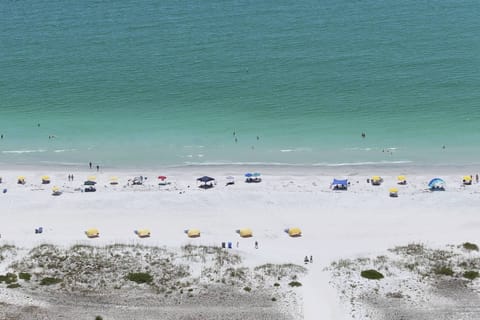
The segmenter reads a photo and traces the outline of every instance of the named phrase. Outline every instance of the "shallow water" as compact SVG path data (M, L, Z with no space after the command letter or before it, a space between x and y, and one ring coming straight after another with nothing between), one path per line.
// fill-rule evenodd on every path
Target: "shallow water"
M0 141L0 163L81 165L91 161L106 166L121 167L190 164L288 164L325 165L393 163L422 164L479 163L480 66L479 3L472 0L461 2L450 0L440 2L394 1L305 1L301 3L244 0L231 2L214 0L207 3L188 1L87 1L68 3L57 0L45 2L27 1L1 1L0 17L3 26L0 30L0 132L5 136Z

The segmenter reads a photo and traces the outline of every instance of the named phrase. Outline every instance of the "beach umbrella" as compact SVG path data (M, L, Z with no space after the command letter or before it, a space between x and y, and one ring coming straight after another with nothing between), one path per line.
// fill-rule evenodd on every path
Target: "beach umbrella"
M86 179L90 181L95 181L96 179L96 177L94 176L90 176Z
M25 176L18 176L18 178L16 179L21 180L25 180Z
M254 176L252 177L257 177L261 176L261 174L257 172L256 172L252 174Z
M445 186L445 182L443 179L439 178L434 178L428 183L428 187L432 190L444 190Z
M389 192L390 197L398 197L398 188L391 188L390 187Z
M204 176L199 178L196 180L204 183L207 183L216 179L213 178L208 176Z
M406 176L402 175L398 175L400 176L397 176L397 180L401 182L404 181L406 181Z
M286 230L290 237L300 237L302 234L301 229L297 227L292 227L294 228L290 228Z
M110 179L110 181L118 181L118 178L116 176L112 176Z
M167 179L167 177L165 176L158 176L158 179L162 180L162 181Z
M253 176L253 174L251 173L245 173L245 177L249 178Z
M472 178L469 176L463 176L462 180L463 182L463 184L468 185L470 185L472 182Z
M139 236L137 237L143 238L150 237L151 233L149 229L139 229L141 230L136 230L135 233Z
M98 229L94 228L90 228L92 229L88 229L85 233L86 234L88 238L94 238L99 237L99 233Z
M243 228L238 230L237 229L237 233L239 233L240 237L245 238L254 236L253 235L253 233L251 229L249 228Z
M200 230L198 229L190 229L186 230L186 233L189 238L195 238L200 237Z
M42 176L42 180L50 180L50 177L46 175L44 176Z

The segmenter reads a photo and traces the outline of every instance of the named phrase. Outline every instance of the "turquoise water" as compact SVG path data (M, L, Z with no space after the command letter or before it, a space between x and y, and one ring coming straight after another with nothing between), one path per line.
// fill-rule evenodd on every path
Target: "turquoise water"
M349 163L480 163L480 4L476 1L417 1L369 0L241 1L209 0L66 1L0 1L0 119L0 164L83 164L89 161L115 167L223 163L276 163L330 165Z

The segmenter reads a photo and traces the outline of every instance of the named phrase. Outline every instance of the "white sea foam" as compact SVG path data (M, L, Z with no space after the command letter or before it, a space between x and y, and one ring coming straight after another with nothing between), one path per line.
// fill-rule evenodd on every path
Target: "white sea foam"
M54 150L55 153L60 153L67 152L76 151L76 149L57 149L59 150Z
M4 154L16 154L33 153L40 153L48 151L44 149L38 149L36 150L6 150L1 152Z

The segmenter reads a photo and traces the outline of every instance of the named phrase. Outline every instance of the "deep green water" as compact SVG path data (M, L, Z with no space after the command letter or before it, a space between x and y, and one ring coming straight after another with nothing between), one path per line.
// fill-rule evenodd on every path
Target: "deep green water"
M326 164L377 162L438 163L480 163L480 2L475 0L457 1L370 0L240 1L210 0L62 1L0 0L0 132L5 136L0 142L0 163L49 164L83 164L89 161L107 166L143 166L200 163L259 163Z

